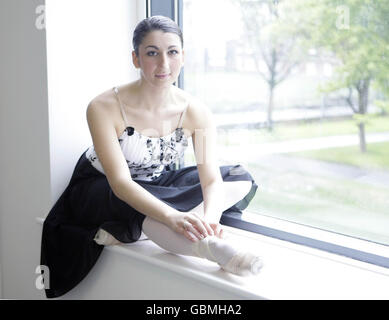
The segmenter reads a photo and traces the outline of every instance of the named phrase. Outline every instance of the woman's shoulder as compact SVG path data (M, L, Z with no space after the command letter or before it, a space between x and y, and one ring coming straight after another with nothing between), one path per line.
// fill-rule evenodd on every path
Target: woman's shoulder
M207 109L209 109L201 100L184 90L180 88L174 86L175 96L177 100L181 102L187 106L187 112L192 113L196 113L201 112Z
M113 88L110 89L105 91L96 96L89 102L88 107L88 108L99 109L109 109L113 107L116 103L115 92L114 94Z
M187 108L186 113L186 117L189 121L195 127L201 127L212 118L212 112L210 108L200 99L185 91L179 88L176 88L177 95L186 102Z
M106 124L107 121L114 125L115 129L117 127L119 122L120 116L120 111L117 106L118 103L113 88L111 88L99 94L92 99L88 104L86 112L88 121L98 118L105 119Z

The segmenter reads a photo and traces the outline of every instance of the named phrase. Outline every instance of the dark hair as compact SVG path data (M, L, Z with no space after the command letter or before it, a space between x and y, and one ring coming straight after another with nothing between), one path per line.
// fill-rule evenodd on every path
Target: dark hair
M153 16L145 19L138 23L134 31L133 36L133 47L135 52L138 57L139 53L139 46L142 42L145 36L151 31L160 30L166 33L173 33L178 35L180 39L182 48L183 46L183 35L181 30L175 22L169 18L164 16L156 15L158 16Z

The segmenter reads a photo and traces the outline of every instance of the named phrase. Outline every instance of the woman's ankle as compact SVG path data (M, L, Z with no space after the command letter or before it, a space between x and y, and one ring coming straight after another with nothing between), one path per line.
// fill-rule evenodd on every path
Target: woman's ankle
M215 236L209 236L193 243L193 251L198 257L205 258L211 261L213 261L221 265L225 264L237 253L237 249L230 244L230 243L223 239L218 238Z

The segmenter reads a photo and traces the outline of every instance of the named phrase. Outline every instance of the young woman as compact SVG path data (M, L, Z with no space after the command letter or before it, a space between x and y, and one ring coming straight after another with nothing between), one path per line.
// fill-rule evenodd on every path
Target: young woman
M256 192L257 186L249 173L241 165L218 167L217 160L216 130L210 110L182 90L174 86L184 62L183 38L180 28L171 20L160 15L140 21L134 32L132 57L134 66L141 71L139 80L108 90L92 100L87 109L87 119L93 143L82 155L76 165L70 183L45 219L42 236L41 263L50 269L50 288L46 288L46 296L50 298L62 295L76 286L92 268L105 245L133 242L147 237L161 247L173 253L206 258L219 264L224 270L239 275L256 274L263 264L256 255L241 250L223 239L223 231L219 223L222 213L227 210L241 210L246 208ZM178 169L171 168L184 154L189 138L192 138L197 165Z

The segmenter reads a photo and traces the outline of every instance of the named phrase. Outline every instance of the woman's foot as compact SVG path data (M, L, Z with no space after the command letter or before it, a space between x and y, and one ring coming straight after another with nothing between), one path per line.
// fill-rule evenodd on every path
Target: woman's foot
M97 244L106 246L117 245L122 243L115 238L109 233L103 229L99 229L94 238L94 240Z
M215 237L209 236L204 239L194 243L194 251L198 256L218 263L225 271L238 275L245 276L258 274L263 265L262 261L258 255L242 250L240 250L225 240Z
M254 275L258 274L263 265L262 260L257 256L249 252L239 252L231 258L227 264L223 265L219 264L224 270L237 275L245 276Z

